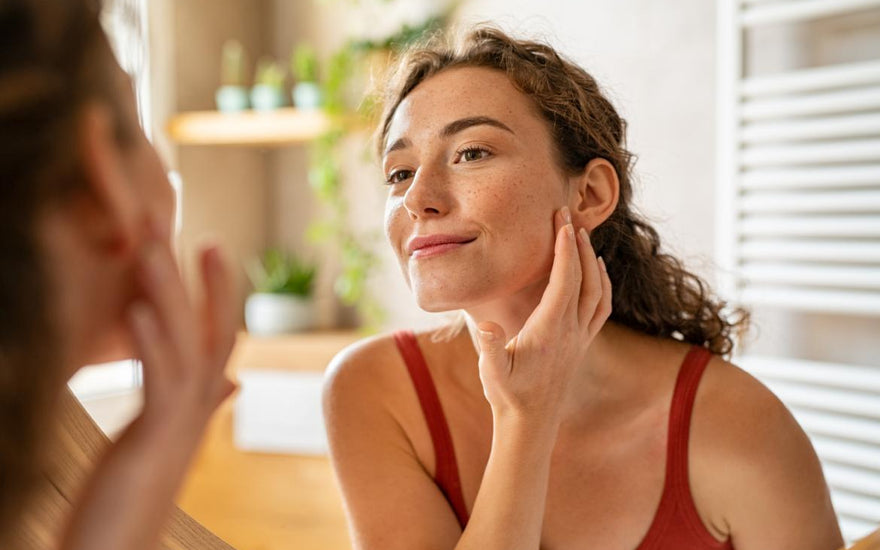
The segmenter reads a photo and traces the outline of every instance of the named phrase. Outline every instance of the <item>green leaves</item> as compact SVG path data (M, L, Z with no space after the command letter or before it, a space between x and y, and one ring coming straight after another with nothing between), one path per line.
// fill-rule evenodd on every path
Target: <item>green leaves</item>
M290 294L303 297L311 297L316 271L315 266L299 258L293 254L286 253L277 248L269 248L263 254L262 258L247 266L247 273L257 292L283 294Z
M256 71L255 78L255 84L260 84L279 88L283 88L285 75L284 70L277 61L268 57L260 58Z
M297 81L302 82L318 82L318 58L315 49L307 43L299 44L293 51L290 60L290 67L292 74Z
M229 40L224 43L221 58L221 81L223 85L230 86L245 86L245 80L244 70L245 56L243 46L236 40Z

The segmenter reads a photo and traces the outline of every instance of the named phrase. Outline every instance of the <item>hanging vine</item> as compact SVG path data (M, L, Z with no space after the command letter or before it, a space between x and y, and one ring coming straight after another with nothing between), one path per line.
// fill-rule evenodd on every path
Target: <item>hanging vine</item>
M372 53L384 52L392 59L411 43L446 26L457 4L455 2L441 14L433 16L416 26L404 25L394 34L378 41L350 41L328 59L324 82L324 109L333 122L330 130L313 144L310 150L309 183L315 195L328 211L328 217L312 224L308 230L309 241L316 243L334 243L341 252L340 270L333 289L343 304L356 307L366 331L375 331L385 319L386 311L369 291L366 284L370 273L380 262L369 246L378 236L357 234L348 225L349 208L343 189L344 175L342 167L344 158L343 141L354 129L372 127L375 123L375 105L369 101L361 101L357 107L352 107L347 99L347 94L351 80L369 61Z

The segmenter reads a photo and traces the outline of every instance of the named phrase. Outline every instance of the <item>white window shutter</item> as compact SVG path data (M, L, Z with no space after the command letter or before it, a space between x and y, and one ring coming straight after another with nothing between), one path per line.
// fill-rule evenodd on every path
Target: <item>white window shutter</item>
M746 75L750 52L745 43L749 32L772 25L797 25L823 18L880 10L880 0L717 0L719 44L718 97L717 250L724 294L747 306L768 307L789 311L880 318L880 51L870 58L757 76ZM844 536L850 542L880 526L880 368L819 362L783 357L744 356L734 360L760 379L785 402L811 438L823 465Z

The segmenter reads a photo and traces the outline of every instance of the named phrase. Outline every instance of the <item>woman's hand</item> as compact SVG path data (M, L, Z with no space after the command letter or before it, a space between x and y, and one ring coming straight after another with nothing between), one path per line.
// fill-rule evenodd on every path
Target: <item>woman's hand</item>
M144 298L130 309L130 324L138 355L142 359L144 372L144 407L141 420L145 425L158 426L173 422L197 439L214 409L236 388L224 375L224 368L234 342L236 325L231 278L216 246L202 250L199 258L204 295L199 306L195 307L187 295L168 240L155 233L146 245L139 258L138 275Z
M478 325L480 348L479 371L484 390L495 415L510 415L517 418L534 418L544 422L557 422L568 384L575 370L583 366L589 346L611 313L612 296L611 285L603 261L596 258L585 229L575 231L567 208L563 208L554 217L556 236L553 262L549 282L540 302L517 335L508 342L502 328L495 323L483 322Z
M212 413L234 388L223 372L234 341L236 317L231 300L232 294L230 277L216 248L208 248L199 255L204 296L199 308L193 306L185 290L169 243L160 230L153 230L138 259L136 269L142 293L129 312L130 328L138 356L142 359L144 371L144 407L140 416L128 426L115 443L104 453L74 507L60 547L64 550L83 550L97 548L153 549L157 548L161 530L173 505L173 500Z

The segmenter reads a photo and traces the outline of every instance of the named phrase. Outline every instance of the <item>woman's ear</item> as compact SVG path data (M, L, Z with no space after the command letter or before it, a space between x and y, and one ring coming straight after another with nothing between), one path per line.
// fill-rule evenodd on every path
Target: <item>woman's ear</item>
M604 222L614 211L619 200L620 182L615 168L607 159L597 158L590 161L586 166L583 172L570 178L571 200L570 208L575 226L583 227L590 231Z
M138 213L139 209L135 195L125 174L123 153L115 131L114 117L109 107L101 103L93 102L83 107L79 121L78 134L78 152L84 187L79 213L87 219L81 220L91 242L103 252L122 256L133 249L140 231Z

